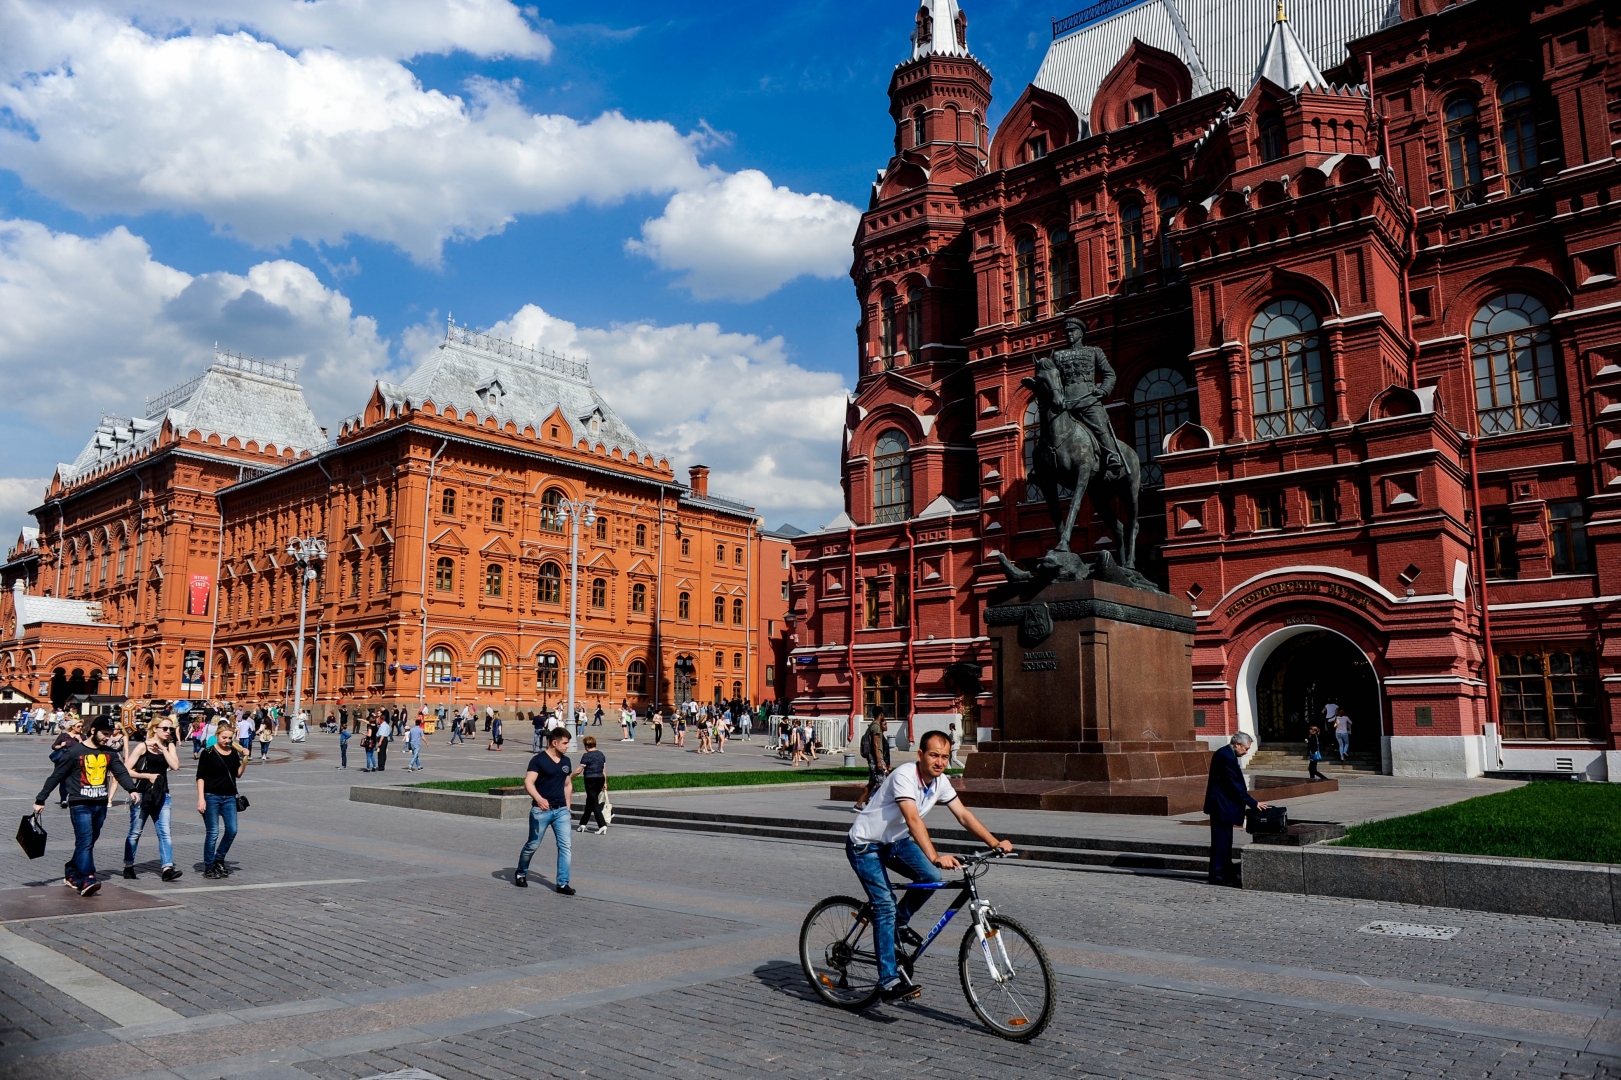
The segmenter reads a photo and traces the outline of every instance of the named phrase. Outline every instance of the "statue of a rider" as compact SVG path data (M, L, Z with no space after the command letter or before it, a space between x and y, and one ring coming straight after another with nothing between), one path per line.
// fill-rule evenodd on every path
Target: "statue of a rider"
M1080 319L1071 317L1064 324L1070 347L1053 351L1052 358L1062 379L1064 397L1054 404L1071 414L1091 432L1104 456L1101 479L1107 482L1119 480L1126 472L1126 467L1103 403L1116 385L1116 375L1101 348L1084 345L1085 326Z

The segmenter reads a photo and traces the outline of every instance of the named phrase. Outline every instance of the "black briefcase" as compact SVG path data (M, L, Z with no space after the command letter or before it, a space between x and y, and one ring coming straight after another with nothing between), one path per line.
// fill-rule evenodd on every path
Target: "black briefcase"
M30 860L44 856L47 840L47 834L39 814L22 816L16 835L17 840Z
M1288 830L1287 808L1283 806L1274 805L1262 810L1249 810L1246 814L1246 831L1252 835L1282 834Z

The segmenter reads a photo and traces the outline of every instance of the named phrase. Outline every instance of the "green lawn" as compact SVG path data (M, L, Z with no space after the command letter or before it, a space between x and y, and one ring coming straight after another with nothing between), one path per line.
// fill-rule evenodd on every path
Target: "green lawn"
M1621 785L1583 782L1540 782L1407 816L1353 826L1339 843L1346 846L1607 863L1621 862Z
M795 770L735 771L625 774L609 776L609 791L705 787L718 787L803 782L830 782L864 779L867 774L865 768L814 768ZM410 786L435 789L486 793L494 788L523 787L523 776L476 780L424 782ZM583 791L583 778L575 778L574 785L575 791Z

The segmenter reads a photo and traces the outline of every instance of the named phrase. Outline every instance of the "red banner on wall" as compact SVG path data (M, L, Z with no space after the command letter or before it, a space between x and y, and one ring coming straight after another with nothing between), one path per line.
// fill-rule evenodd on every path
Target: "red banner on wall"
M194 575L190 576L190 584L188 614L203 616L207 616L212 581L210 575Z

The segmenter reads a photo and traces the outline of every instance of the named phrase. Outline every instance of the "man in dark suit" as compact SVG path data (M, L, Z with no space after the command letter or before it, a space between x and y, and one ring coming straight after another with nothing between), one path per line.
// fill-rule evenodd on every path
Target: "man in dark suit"
M1232 864L1233 827L1244 822L1246 808L1266 809L1269 804L1257 802L1249 792L1238 759L1248 752L1254 740L1248 733L1238 732L1231 737L1229 744L1214 752L1210 766L1204 810L1209 816L1211 836L1209 881L1213 884L1238 886L1239 882Z

